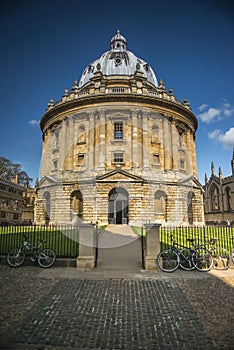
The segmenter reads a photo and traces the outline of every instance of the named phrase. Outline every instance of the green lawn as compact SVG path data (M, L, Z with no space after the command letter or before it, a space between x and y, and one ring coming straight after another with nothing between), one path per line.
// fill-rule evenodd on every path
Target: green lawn
M207 226L201 227L197 227L181 227L179 228L161 227L160 232L161 250L165 249L171 245L171 234L178 244L185 246L189 246L190 244L186 239L191 238L195 240L195 244L202 244L206 242L211 238L217 238L217 246L225 248L230 251L233 246L234 242L231 237L234 237L234 228L228 227L213 227ZM146 235L146 231L140 227L135 226L131 226L132 230L140 237L143 233L144 240Z
M54 227L48 227L44 226L40 227L26 226L25 227L19 226L10 226L8 227L1 228L0 235L0 248L1 254L5 254L13 247L21 246L23 241L23 233L27 236L28 242L36 246L39 244L40 240L46 240L45 247L49 247L55 251L57 256L64 257L77 257L79 252L79 231L75 228L71 228L65 227L61 229Z

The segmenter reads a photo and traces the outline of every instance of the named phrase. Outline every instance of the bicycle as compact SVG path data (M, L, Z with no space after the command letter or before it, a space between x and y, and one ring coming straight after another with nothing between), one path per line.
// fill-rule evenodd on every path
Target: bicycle
M160 252L157 258L157 263L160 269L165 272L173 272L180 267L185 270L191 270L196 269L202 272L204 271L208 271L212 268L213 262L211 254L205 247L186 247L177 243L176 242L171 234L171 239L172 243L171 247ZM192 239L187 239L192 243L195 241ZM178 247L182 247L181 251Z
M34 246L30 243L27 240L27 237L24 233L23 236L24 239L21 247L15 247L10 250L7 255L7 263L12 267L17 267L21 266L24 262L27 254L28 255L30 256L33 263L37 263L43 268L48 268L52 266L55 262L56 260L56 255L54 251L52 249L48 248L44 248L45 240L40 240L40 242L38 246Z
M209 241L204 244L204 246L208 245L208 249L210 252L212 256L213 260L213 268L219 270L226 270L229 268L231 260L230 254L226 249L215 245L218 240L217 238L211 238Z

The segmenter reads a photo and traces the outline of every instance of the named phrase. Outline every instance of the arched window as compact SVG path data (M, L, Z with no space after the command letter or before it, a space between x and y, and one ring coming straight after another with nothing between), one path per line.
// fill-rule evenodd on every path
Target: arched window
M86 132L85 125L81 124L80 126L79 124L79 131L78 129L79 134L78 135L78 139L77 143L78 145L83 144L87 143L86 142Z
M78 218L82 218L83 214L83 198L82 193L78 190L73 192L72 192L70 200L72 212L73 215Z
M193 200L195 196L196 195L192 192L189 192L187 196L187 204L188 220L189 224L193 225Z
M220 206L219 205L219 191L217 186L213 185L210 191L210 200L211 204L210 206L212 210L219 210Z
M45 220L46 224L48 224L50 220L50 216L51 204L50 194L48 191L44 193L43 196L43 197L45 201Z
M151 133L152 132L151 142L154 143L158 143L159 141L159 130L158 125L154 124L152 127Z
M226 210L230 210L232 208L231 205L231 191L230 187L226 187L225 190L226 206Z
M156 216L160 217L162 219L166 220L166 193L163 191L160 190L156 192L154 198L154 209Z

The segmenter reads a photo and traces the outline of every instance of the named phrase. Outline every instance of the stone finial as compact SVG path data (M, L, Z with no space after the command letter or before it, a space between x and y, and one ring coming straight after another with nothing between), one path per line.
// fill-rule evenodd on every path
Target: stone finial
M160 86L159 87L163 89L165 89L165 86L162 79L160 79Z
M184 98L184 102L183 100L185 106L190 108L190 104L187 99L188 98Z
M222 180L222 171L220 166L219 169L219 179Z
M207 174L205 172L205 185L206 185L208 181Z
M172 88L169 88L168 91L170 95L173 95L173 91Z
M213 161L211 163L211 171L213 177L215 174L215 169Z
M68 96L68 91L69 91L66 87L64 90L64 96Z
M74 90L78 89L78 80L74 80L73 87L72 85L72 90Z
M231 162L232 172L232 176L234 176L234 147L233 150L233 154Z
M54 100L52 99L48 102L47 109L47 110L51 110L49 109L53 108L54 104Z

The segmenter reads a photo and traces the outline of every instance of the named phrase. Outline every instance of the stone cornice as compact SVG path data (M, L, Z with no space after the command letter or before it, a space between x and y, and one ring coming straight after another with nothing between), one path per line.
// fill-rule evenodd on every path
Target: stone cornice
M176 117L173 113L173 116L184 121L188 121L195 131L198 125L197 119L191 110L181 104L169 100L164 98L146 95L147 94L136 94L132 93L124 94L109 94L101 93L99 94L95 94L85 95L76 99L64 102L60 104L56 105L51 109L46 112L41 119L40 125L43 132L49 127L56 122L60 122L70 114L70 115L78 110L76 109L86 107L88 108L93 107L98 108L96 107L106 108L102 105L105 103L122 103L124 102L128 104L134 103L142 105L147 109L147 105L160 113L170 114L170 111L176 113ZM132 110L132 106L129 108Z

